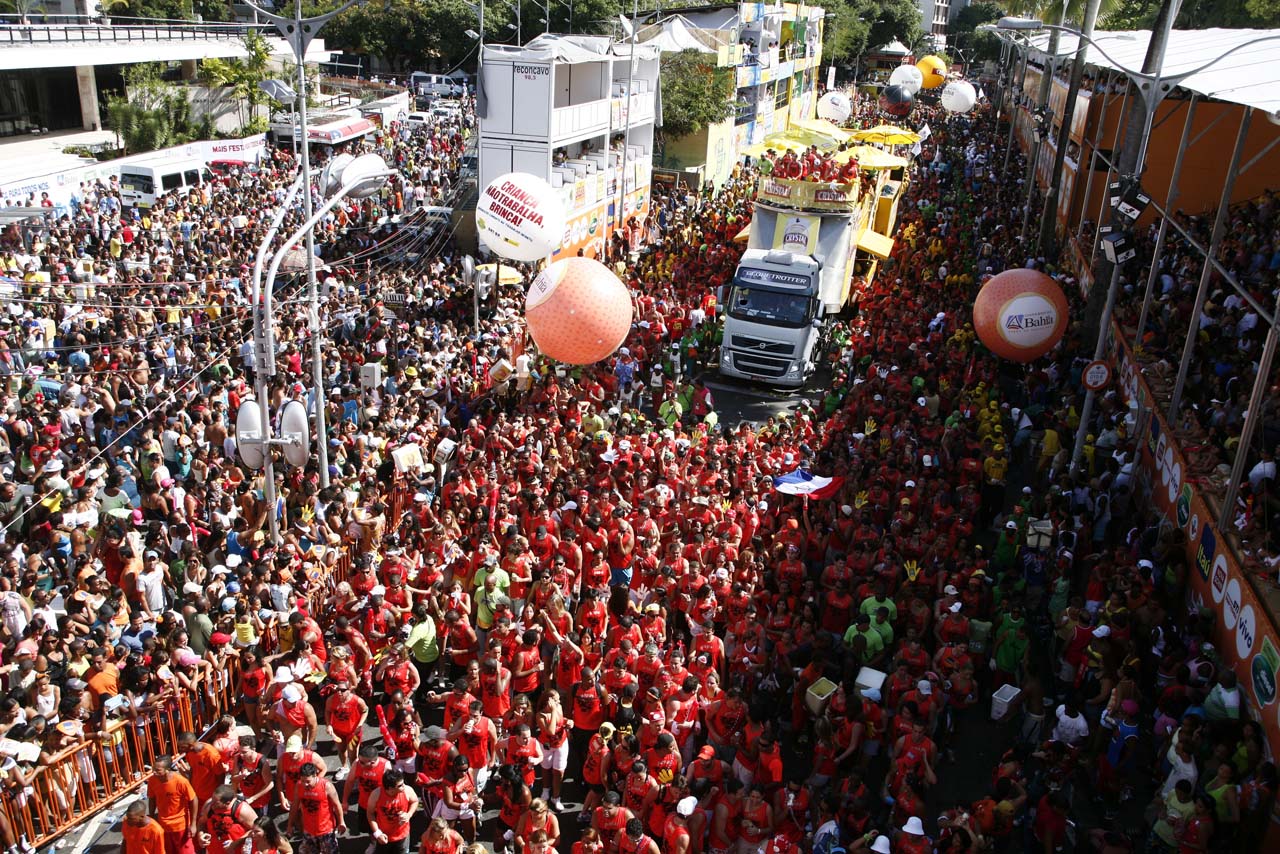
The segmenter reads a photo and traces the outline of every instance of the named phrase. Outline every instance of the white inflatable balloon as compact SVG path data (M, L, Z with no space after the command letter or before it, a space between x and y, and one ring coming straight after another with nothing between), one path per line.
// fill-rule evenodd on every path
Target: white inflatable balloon
M922 72L914 65L899 65L890 75L889 84L902 86L910 92L913 96L918 93L923 86L924 80Z
M977 93L973 85L965 81L957 80L947 83L940 96L940 101L944 109L953 113L965 113L969 111L975 106L977 99Z
M839 91L831 91L822 96L817 105L817 117L840 124L848 120L854 111L851 99L846 93Z
M527 173L508 173L497 178L484 189L477 202L476 223L480 240L492 251L502 257L528 262L543 258L560 248L566 227L567 213L559 195L543 178Z

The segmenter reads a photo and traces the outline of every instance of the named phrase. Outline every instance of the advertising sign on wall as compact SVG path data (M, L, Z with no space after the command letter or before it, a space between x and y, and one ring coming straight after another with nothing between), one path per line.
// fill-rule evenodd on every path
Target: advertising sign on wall
M1277 702L1277 680L1280 676L1280 639L1270 614L1216 524L1217 515L1195 484L1189 482L1187 462L1163 415L1151 409L1154 400L1129 347L1117 331L1117 379L1121 395L1144 411L1150 422L1139 450L1139 463L1150 484L1151 502L1169 522L1184 533L1190 567L1187 579L1189 607L1210 609L1215 619L1214 642L1223 665L1234 671L1253 715L1264 729L1272 755L1280 755L1280 706ZM1280 827L1273 821L1271 828L1272 842L1280 842Z

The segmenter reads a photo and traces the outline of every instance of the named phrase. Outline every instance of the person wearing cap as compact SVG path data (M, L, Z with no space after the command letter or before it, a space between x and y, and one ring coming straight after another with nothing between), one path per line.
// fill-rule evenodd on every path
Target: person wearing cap
M1105 751L1098 757L1098 790L1108 802L1108 813L1114 813L1117 799L1130 800L1133 796L1132 778L1140 746L1141 730L1138 717L1140 712L1139 703L1133 699L1125 699L1119 705L1119 714Z
M910 816L902 827L894 847L894 854L931 854L933 850L933 842L925 833L922 821L918 816Z
M282 744L282 754L277 762L276 770L275 787L280 793L282 809L291 810L301 779L301 770L305 765L314 764L318 766L322 775L325 767L322 759L314 750L306 746L300 734L294 733Z
M280 731L280 743L287 743L296 734L308 748L314 748L318 729L317 715L314 708L307 698L305 690L295 682L287 665L279 665L273 679L274 686L282 686L279 690L279 699L269 711L266 717L268 722Z

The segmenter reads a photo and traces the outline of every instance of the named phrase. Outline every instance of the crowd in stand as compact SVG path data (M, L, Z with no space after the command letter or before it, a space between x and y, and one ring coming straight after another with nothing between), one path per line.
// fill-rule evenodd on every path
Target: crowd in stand
M388 260L397 241L430 240L409 227L375 236L379 221L444 193L469 131L469 120L417 134L394 128L367 143L403 171L379 196L345 205L321 231L330 487L315 468L278 467L277 505L237 455L232 422L255 377L245 279L265 218L292 175L287 155L146 212L123 208L112 185L89 186L34 246L14 244L2 263L24 281L9 302L0 361L9 376L0 429L0 620L7 691L0 703L5 804L21 809L43 764L119 719L140 730L156 725L180 694L214 705L233 672L235 704L209 733L184 733L152 767L146 805L130 806L123 825L126 854L334 853L348 836L382 854L453 854L477 843L522 854L743 854L1063 851L1077 840L1098 850L1256 851L1269 824L1277 777L1239 687L1208 642L1211 620L1186 609L1186 555L1136 494L1127 410L1104 398L1079 470L1069 466L1085 344L1074 340L1027 368L997 361L975 341L968 308L984 277L1025 262L1011 227L1022 193L990 172L1004 140L987 111L948 119L919 108L935 130L912 170L892 256L831 334L830 380L814 398L761 423L726 423L700 374L717 353L716 287L733 279L756 172L743 165L723 187L700 194L660 194L617 258L636 297L636 327L614 358L584 369L550 365L524 344L518 325L519 288L500 288L475 329L455 247L443 237L408 260ZM281 350L268 404L312 399L307 321L297 282L281 284ZM800 468L843 480L834 497L808 500L775 491L772 478ZM427 461L442 438L457 444L448 470L402 462L398 451L418 445ZM63 811L92 774L74 764L57 766ZM970 738L1002 744L996 766L973 773ZM1002 722L988 723L995 691L1018 689ZM3 817L0 844L19 851L28 843ZM349 577L330 583L344 549L354 556ZM382 364L378 386L361 384L362 366ZM876 123L874 103L862 103L855 122Z

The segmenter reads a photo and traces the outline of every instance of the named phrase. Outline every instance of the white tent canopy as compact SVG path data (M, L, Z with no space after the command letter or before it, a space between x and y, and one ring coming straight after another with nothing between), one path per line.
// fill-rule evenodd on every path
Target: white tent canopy
M690 31L695 28L681 15L674 15L661 22L661 32L641 44L648 46L656 46L663 52L677 52L685 50L695 50L702 53L715 54L716 50L705 43ZM704 33L712 32L703 30Z
M599 62L614 56L628 56L631 48L630 43L616 43L607 37L549 34L541 34L523 46L485 44L485 59L496 59L542 61L553 61L564 64ZM659 51L653 47L639 44L636 48L636 58L641 60L657 58Z
M1223 59L1192 75L1181 83L1181 87L1204 96L1259 109L1275 115L1280 109L1280 36L1280 30L1226 29L1213 28L1202 30L1175 30L1170 33L1162 74L1166 77L1188 72L1201 67L1237 48ZM1086 62L1096 68L1141 71L1151 34L1149 30L1095 33L1093 37L1098 46L1086 46ZM1058 50L1059 55L1073 55L1079 41L1074 35L1062 33ZM1031 44L1043 55L1048 51L1049 33L1037 33L1031 36ZM1266 37L1274 39L1242 47L1252 41Z

